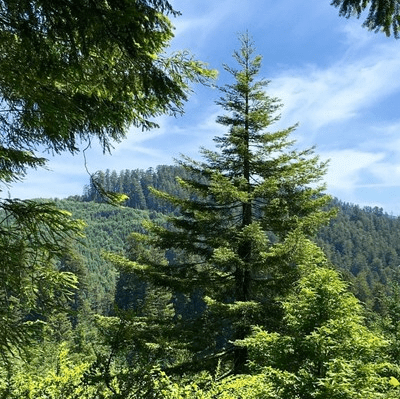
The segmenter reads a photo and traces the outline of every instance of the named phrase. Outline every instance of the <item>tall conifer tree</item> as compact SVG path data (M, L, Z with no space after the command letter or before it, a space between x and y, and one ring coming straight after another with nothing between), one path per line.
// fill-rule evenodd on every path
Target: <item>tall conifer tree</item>
M176 324L170 327L168 335L173 329L193 355L192 360L202 368L211 367L220 358L228 360L230 371L238 374L244 370L247 358L246 349L233 346L231 341L249 336L251 325L262 325L276 330L280 318L279 307L276 297L283 294L297 275L295 260L301 250L298 238L311 235L332 215L322 210L331 198L323 194L324 186L320 181L326 171L326 163L320 162L312 148L302 151L291 149L295 141L288 139L296 126L274 132L269 131L270 126L280 118L277 112L281 106L279 100L264 93L269 81L257 78L260 71L262 57L254 54L255 48L247 32L240 37L241 48L232 55L240 67L236 69L225 65L225 70L233 76L234 82L219 88L223 96L216 102L227 112L216 120L228 129L222 137L216 137L217 151L202 149L205 162L197 162L185 157L179 163L192 174L193 179L179 179L180 183L191 195L185 199L154 190L155 194L179 207L181 215L170 217L167 227L149 223L145 225L149 234L134 234L133 239L166 251L169 263L160 264L151 260L130 261L115 255L110 258L125 271L129 268L149 280L186 296L188 304L201 300L207 305L205 312L186 313L176 306Z

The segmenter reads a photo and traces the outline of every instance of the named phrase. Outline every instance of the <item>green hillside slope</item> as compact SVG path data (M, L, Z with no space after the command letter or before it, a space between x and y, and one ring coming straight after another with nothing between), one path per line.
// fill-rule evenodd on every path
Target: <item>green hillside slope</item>
M162 220L163 213L177 211L173 207L156 199L149 193L148 185L171 193L185 195L175 181L176 175L182 175L182 169L176 166L163 166L153 169L98 172L98 176L105 189L116 192L125 192L130 198L124 207L117 207L94 201L102 201L94 188L89 185L85 187L83 196L77 196L70 199L57 201L60 207L71 212L75 218L83 219L87 224L85 245L79 245L78 250L86 260L89 277L90 302L97 311L107 311L112 305L114 296L117 273L113 267L101 257L102 251L124 252L126 238L130 232L140 231L142 221L149 218ZM338 216L327 226L321 229L316 238L317 244L322 247L333 265L352 283L351 287L358 297L370 307L379 310L379 297L390 291L391 284L399 280L400 252L400 219L389 215L379 208L364 208L334 200L331 205L339 208Z
M162 215L152 211L134 209L127 207L116 207L105 203L87 202L83 202L71 199L67 200L57 200L57 204L61 208L71 212L74 218L83 220L87 225L85 232L86 238L76 243L76 249L83 257L87 271L87 297L92 307L96 312L103 313L109 311L113 303L117 273L114 267L101 256L104 251L123 252L128 235L134 231L140 231L142 221L150 218L154 219L161 218Z

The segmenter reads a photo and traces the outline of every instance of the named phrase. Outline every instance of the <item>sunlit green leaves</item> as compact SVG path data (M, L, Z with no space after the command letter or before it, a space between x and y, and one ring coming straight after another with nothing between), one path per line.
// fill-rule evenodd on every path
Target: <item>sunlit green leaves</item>
M236 343L247 347L250 353L250 367L258 376L259 384L266 380L277 398L298 397L329 398L389 398L394 391L399 371L397 366L389 361L385 351L389 343L380 335L370 330L364 324L361 305L346 289L346 285L338 277L338 273L325 267L316 267L312 261L305 261L301 268L301 277L294 288L293 292L281 302L285 311L283 332L269 332L261 328L254 328L253 335Z

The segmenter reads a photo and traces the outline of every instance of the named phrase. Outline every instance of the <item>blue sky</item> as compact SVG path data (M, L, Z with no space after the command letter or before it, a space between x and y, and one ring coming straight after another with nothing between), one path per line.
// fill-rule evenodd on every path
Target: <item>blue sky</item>
M221 72L217 84L223 85L231 78L222 68L222 64L235 65L231 53L240 46L236 36L247 30L253 37L258 53L264 57L261 76L271 80L267 93L281 99L284 105L281 111L282 117L275 129L283 128L299 122L299 126L294 135L297 140L296 147L300 149L316 145L316 152L323 159L330 159L329 171L326 176L327 192L346 202L382 207L386 212L400 215L400 41L370 32L361 27L362 20L341 18L329 0L309 0L305 2L297 0L173 0L172 3L183 15L173 20L176 30L171 49L188 49L197 57ZM171 164L181 153L196 158L200 147L212 148L214 137L223 133L223 128L215 123L215 119L222 111L215 103L219 96L218 90L197 85L185 109L185 116L178 118L164 116L158 120L160 128L150 132L130 131L127 139L116 145L111 155L104 155L96 145L86 152L87 164L91 172L101 169L117 170L155 167L160 164ZM30 171L23 182L9 187L10 197L30 198L34 197L59 198L81 193L88 180L83 154L75 156L64 155L51 158L48 166L50 170Z

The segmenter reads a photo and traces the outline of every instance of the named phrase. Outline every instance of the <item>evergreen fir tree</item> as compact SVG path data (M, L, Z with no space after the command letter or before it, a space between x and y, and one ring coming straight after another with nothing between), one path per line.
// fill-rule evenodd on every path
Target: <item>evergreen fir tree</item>
M328 221L334 211L326 212L321 209L331 200L323 194L324 186L319 183L325 172L326 164L319 161L312 148L302 151L292 149L294 141L288 138L297 126L274 132L269 131L270 126L279 119L277 112L281 106L279 100L264 93L269 81L257 79L261 66L261 56L254 54L255 48L248 33L240 37L241 49L233 53L240 69L223 66L234 78L234 83L220 88L222 96L217 103L227 112L216 120L228 129L222 137L216 137L217 151L202 149L205 162L197 162L185 157L179 162L193 178L177 179L189 194L185 199L153 189L156 195L178 207L181 215L170 217L168 225L146 224L148 234L133 234L134 238L145 245L166 251L168 264L143 259L139 262L114 255L109 258L125 270L129 267L139 275L157 285L167 287L174 293L185 295L188 302L195 298L200 303L208 305L205 312L184 316L176 310L175 325L169 327L168 336L174 329L192 352L192 361L200 369L213 367L219 359L224 359L229 370L235 374L243 372L247 358L246 348L232 346L232 340L243 339L251 333L251 326L257 324L272 330L278 328L281 312L276 297L283 294L298 276L294 255L302 250L299 239L314 234L320 225Z

